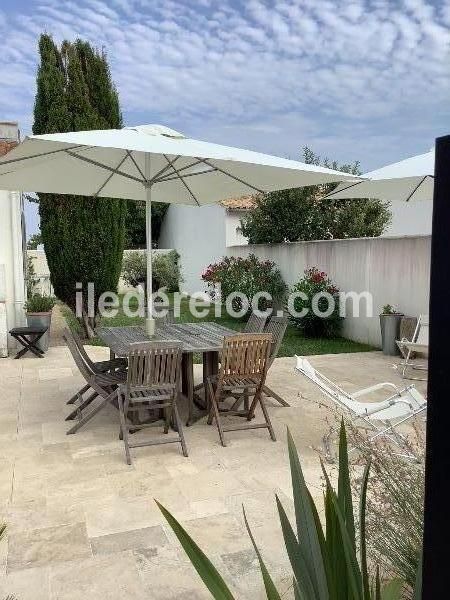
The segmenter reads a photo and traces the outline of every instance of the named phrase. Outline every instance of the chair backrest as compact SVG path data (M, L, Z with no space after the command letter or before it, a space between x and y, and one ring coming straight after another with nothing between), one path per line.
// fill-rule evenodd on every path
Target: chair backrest
M296 356L296 369L309 379L312 382L318 386L325 395L335 402L350 409L351 405L355 402L351 395L341 388L336 384L314 368L306 358L300 356Z
M76 340L76 334L73 334L69 329L65 329L63 333L63 337L66 342L70 352L80 372L88 382L95 374L95 373L91 365L93 361L87 362L85 359L86 353L81 352ZM81 345L82 347L81 341L79 339Z
M420 315L418 321L413 341L419 344L428 345L429 341L429 319L428 315Z
M153 342L140 342L131 344L128 356L127 388L129 391L138 390L146 390L154 388L177 388L180 380L182 351L180 343L169 341L157 341Z
M160 325L174 323L175 321L174 315L174 311L173 307L168 306L164 303L156 302L153 306L153 310L156 326Z
M270 364L272 364L277 355L279 350L285 333L287 328L288 322L288 317L285 315L281 316L272 316L266 324L264 329L264 333L268 333L272 334L272 342L270 356Z
M420 393L412 385L404 389L401 394L397 393L387 399L377 402L360 402L336 384L314 368L305 357L296 356L296 370L301 373L314 384L318 386L322 393L340 407L348 411L354 416L370 419L372 414L372 419L376 420L376 414L381 415L380 405L385 405L383 408L383 419L396 418L407 416L411 413L408 404L415 410L426 406L426 401ZM401 398L407 401L396 404L393 401Z
M95 372L95 367L93 362L87 353L85 349L81 339L77 333L75 332L70 332L70 334L80 353L83 359L87 364L91 370Z
M243 378L251 378L254 380L264 381L267 370L272 340L272 334L256 333L254 334L241 334L225 337L224 339L219 376L219 380L224 381Z
M243 329L243 333L261 333L264 331L264 327L266 323L267 317L265 316L260 316L253 312L252 312L248 320Z

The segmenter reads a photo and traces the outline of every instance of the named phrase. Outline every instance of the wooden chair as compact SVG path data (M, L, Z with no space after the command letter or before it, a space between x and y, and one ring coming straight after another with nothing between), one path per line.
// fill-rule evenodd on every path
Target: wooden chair
M271 334L241 334L224 338L219 374L207 378L210 406L208 424L212 424L215 418L222 446L226 446L224 432L248 429L267 428L272 440L277 441L262 395L265 380L269 361L272 338ZM246 416L248 424L233 425L223 428L220 415L220 403L224 398L232 396L235 389L242 389L246 398L254 396L249 407L247 401L243 410L235 410L228 408L223 411L231 415ZM253 419L257 404L260 404L265 422L253 424L249 422Z
M114 372L126 372L127 367L127 363L126 359L120 358L104 361L92 361L87 353L79 336L75 333L65 328L63 337L67 341L68 337L76 347L82 359L92 373L100 374ZM67 415L65 420L69 421L79 417L82 411L89 406L99 394L94 390L86 397L83 395L92 388L87 382L66 404L72 404L77 403L75 409Z
M138 342L131 345L128 357L128 371L126 383L119 386L118 395L121 436L124 443L127 464L131 464L130 448L169 443L181 443L183 455L188 456L187 450L177 406L177 402L180 394L182 349L181 345L174 342ZM142 410L143 407L152 410L159 409L164 411L164 434L168 433L172 416L178 433L178 437L160 438L154 440L130 443L129 439L130 429L134 432L140 429L153 426L153 424L143 423L130 425L128 419L131 413Z
M92 361L85 349L81 339L76 333L65 328L63 336L65 340L69 336L73 340L84 360L94 372L102 373L119 370L124 372L127 368L127 359L119 358L103 361ZM73 396L67 401L68 405L79 401L83 394L89 390L89 386L86 384ZM69 416L66 420L70 420Z
M269 360L268 369L271 367L277 355L287 328L288 322L287 316L272 316L265 326L264 332L272 334L272 342ZM289 404L282 398L266 385L263 385L263 392L265 396L273 398L283 406L289 407Z
M248 320L243 329L243 333L261 333L264 331L264 327L266 323L267 317L265 316L260 316L253 312L252 312Z
M156 302L153 306L154 315L155 323L157 327L162 325L174 323L175 321L174 312L174 308L167 305L161 302Z
M79 421L70 429L67 432L67 434L74 434L108 404L113 403L117 400L117 389L118 385L125 382L127 376L125 371L109 372L97 372L93 368L85 359L80 350L71 332L66 330L63 336L74 360L80 372L84 378L88 389L92 388L94 394L82 401L75 411L75 415L80 417ZM100 402L86 414L82 416L82 412L97 396L101 398Z

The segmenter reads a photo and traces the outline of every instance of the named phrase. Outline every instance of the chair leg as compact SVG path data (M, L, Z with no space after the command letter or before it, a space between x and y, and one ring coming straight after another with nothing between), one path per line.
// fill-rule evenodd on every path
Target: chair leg
M183 456L188 457L188 452L187 447L184 436L181 420L179 416L177 405L177 400L175 399L172 406L172 410L174 417L175 423L177 427L181 445L182 449Z
M218 406L218 400L220 397L220 391L221 390L217 389L215 394L211 398L212 410L210 414L211 421L212 423L212 413L215 419L219 434L220 439L222 446L226 446L225 438L220 418L220 414Z
M243 397L244 405L244 409L247 413L249 410L249 395L248 390L246 387L244 390Z
M265 402L261 394L260 393L259 402L266 422L272 441L276 442L276 437L273 428L267 409Z
M220 441L222 446L226 448L226 444L223 430L220 418L219 410L217 404L215 397L212 402L213 402L213 409L219 434Z
M164 411L165 422L164 429L164 434L168 434L172 417L174 407L173 405L165 408Z
M81 396L87 391L88 391L90 386L87 383L82 389L69 399L66 403L67 405L74 404L78 399L81 394Z
M82 418L82 419L66 432L67 436L75 433L89 421L108 404L113 400L116 394L116 390L107 397L102 400L98 405Z
M263 389L263 393L268 397L272 398L285 407L289 407L290 405L270 388L268 386L264 385Z
M98 396L98 394L95 390L89 397L83 400L82 401L64 420L69 421L75 419L81 412L83 410Z
M126 460L127 464L130 465L132 464L131 456L129 447L128 436L128 426L126 422L126 417L124 403L122 394L118 393L119 415L121 432L125 450Z
M229 410L234 411L238 410L244 399L243 397L243 393L242 395L239 395L235 401L231 406ZM237 392L240 394L241 394L241 392ZM248 411L248 408L247 409Z
M212 400L213 400L215 394L213 386L211 381L208 380L208 396L209 410L208 415L207 424L210 425L212 424L214 415L213 410L213 404Z

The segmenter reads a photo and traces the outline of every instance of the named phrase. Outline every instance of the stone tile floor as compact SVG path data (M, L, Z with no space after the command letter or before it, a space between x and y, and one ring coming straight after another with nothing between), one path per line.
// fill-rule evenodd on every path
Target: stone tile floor
M322 495L317 452L329 427L330 412L313 401L321 398L313 387L293 371L294 358L279 358L270 372L269 384L291 403L290 409L268 403L278 441L273 443L265 430L228 433L229 446L221 448L216 430L202 420L185 430L190 456L184 459L177 444L134 449L134 466L127 466L118 436L118 415L113 407L106 409L74 436L65 435L69 425L63 420L69 409L64 403L83 383L65 347L51 347L45 358L0 359L0 518L7 523L8 537L0 543L0 598L12 593L20 600L153 600L198 600L209 596L152 499L157 498L176 516L215 563L238 598L264 598L258 566L241 516L244 504L257 541L284 597L291 598L290 577L273 496L277 492L291 515L292 505L285 430L288 424L299 448L307 482L318 499ZM390 359L375 352L368 353L311 357L311 363L350 391L385 380L403 384ZM94 347L89 350L95 360L107 358L107 349Z

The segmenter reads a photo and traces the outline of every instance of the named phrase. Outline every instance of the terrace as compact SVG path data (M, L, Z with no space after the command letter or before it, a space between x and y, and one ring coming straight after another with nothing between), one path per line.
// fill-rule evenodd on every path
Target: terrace
M243 523L242 505L246 506L249 522L272 575L286 599L292 597L291 574L273 497L277 492L292 517L292 498L285 429L289 427L298 447L308 485L317 500L323 495L317 450L335 417L333 411L326 408L317 389L294 371L293 357L278 357L268 374L268 383L290 403L288 408L266 401L278 441L274 444L264 430L228 433L229 446L221 447L216 428L202 419L184 430L190 453L186 459L175 444L133 449L133 467L125 463L116 409L108 407L74 435L67 436L66 400L79 389L83 381L66 347L51 347L44 358L3 359L0 364L1 509L10 534L2 545L0 596L12 593L22 600L99 600L122 597L132 600L200 599L210 597L152 499L156 498L167 507L182 523L216 565L239 598L265 598L258 563ZM311 356L311 364L349 391L384 381L404 383L394 365L394 359L375 352ZM87 347L94 360L108 359L107 348ZM201 379L201 365L194 365L195 380ZM418 388L424 392L424 384L418 382Z

